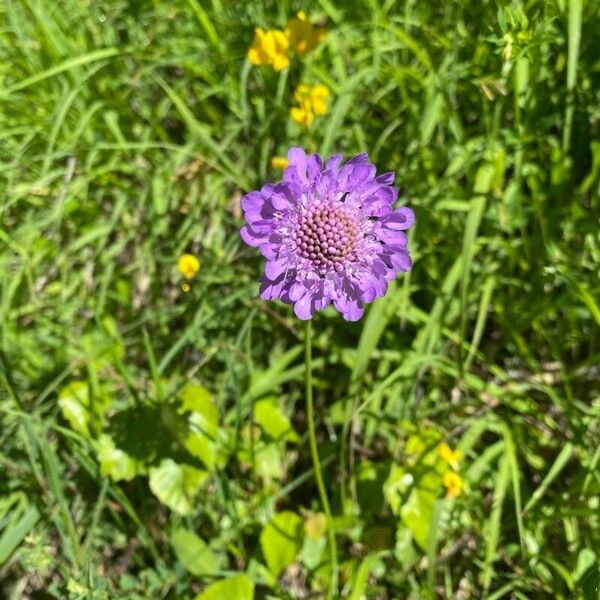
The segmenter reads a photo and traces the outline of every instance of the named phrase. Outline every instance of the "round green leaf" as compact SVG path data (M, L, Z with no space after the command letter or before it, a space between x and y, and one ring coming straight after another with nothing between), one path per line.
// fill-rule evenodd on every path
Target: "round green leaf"
M186 515L192 511L194 497L207 477L207 472L187 465L180 465L171 459L163 459L158 467L154 467L149 470L149 481L150 489L161 502L179 514Z
M290 511L284 511L274 515L272 519L261 532L260 539L261 547L269 570L276 578L283 569L295 561L302 547L303 535L303 522L300 516Z
M201 538L192 532L183 528L178 528L173 533L171 537L171 543L177 557L182 563L188 571L197 576L209 574L213 574L219 570L219 562L218 558Z
M254 583L245 575L241 574L212 584L206 588L203 592L196 596L194 600L253 600L254 596Z

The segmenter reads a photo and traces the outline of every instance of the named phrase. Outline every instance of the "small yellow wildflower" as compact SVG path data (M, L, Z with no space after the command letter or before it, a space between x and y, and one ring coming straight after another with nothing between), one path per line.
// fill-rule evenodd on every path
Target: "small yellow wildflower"
M307 536L312 539L318 539L327 531L327 522L325 514L320 512L316 513L310 512L307 516L304 522L304 530Z
M445 473L443 477L443 483L447 490L447 498L454 498L459 497L464 487L464 483L462 479L459 474L455 472L450 470Z
M313 112L317 115L323 115L327 113L327 102L330 92L326 85L320 84L316 84L312 89L310 93L310 98Z
M177 265L180 272L187 280L192 279L196 275L200 268L200 263L198 259L193 255L189 254L184 254L179 257Z
M271 168L274 169L279 170L283 170L288 166L289 162L287 158L282 156L275 156L271 158Z
M438 454L442 460L455 469L458 467L458 464L462 457L462 452L458 449L452 450L447 443L443 442L438 447Z
M289 20L285 30L292 48L299 56L302 56L316 47L324 38L326 34L325 29L313 26L309 21L306 14L301 10L297 16Z
M248 58L251 64L256 65L271 65L275 71L281 71L289 66L289 58L288 54L289 42L287 35L282 30L271 30L265 31L258 26L255 30L255 35L252 46L248 49Z
M181 286L181 288L183 292L187 293L191 290L191 286L186 282L184 282Z
M297 88L294 94L295 99L301 105L298 107L292 107L290 111L290 115L292 119L302 125L309 126L314 119L314 115L322 115L327 113L327 100L330 93L328 87L322 84L318 84L312 87L306 84L300 84Z

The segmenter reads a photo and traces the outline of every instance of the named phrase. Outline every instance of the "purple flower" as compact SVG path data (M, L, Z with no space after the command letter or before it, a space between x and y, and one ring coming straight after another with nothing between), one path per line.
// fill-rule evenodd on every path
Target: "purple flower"
M301 148L293 147L288 152L289 165L285 170L282 182L265 186L242 197L241 202L247 224L241 230L241 236L248 245L258 247L267 260L260 290L262 299L279 299L294 306L295 314L302 320L310 319L316 310L324 310L331 302L347 321L355 321L361 318L365 304L386 294L388 282L412 267L405 231L413 225L415 218L413 211L408 207L392 208L399 192L392 186L395 174L391 172L376 176L376 167L370 164L366 153L356 155L343 164L341 155L333 155L324 166L318 154L307 156Z

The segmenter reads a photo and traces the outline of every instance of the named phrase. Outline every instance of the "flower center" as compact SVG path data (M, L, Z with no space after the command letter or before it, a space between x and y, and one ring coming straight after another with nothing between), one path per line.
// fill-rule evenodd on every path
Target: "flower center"
M319 271L326 271L332 269L341 270L345 263L354 259L356 247L360 236L360 227L356 220L341 206L329 205L310 206L299 216L296 229L292 234L292 239L298 252L303 258L308 259Z

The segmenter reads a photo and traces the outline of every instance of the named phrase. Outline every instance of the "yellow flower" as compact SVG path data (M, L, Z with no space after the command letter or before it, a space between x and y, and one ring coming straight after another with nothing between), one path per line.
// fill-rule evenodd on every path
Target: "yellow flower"
M304 530L307 536L312 539L318 539L327 531L327 522L325 514L320 512L316 513L310 512L307 516L304 522Z
M459 474L453 471L447 471L443 477L443 483L447 490L447 498L454 498L459 497L464 487L464 483L462 479Z
M275 156L271 158L271 167L272 169L283 170L287 167L289 163L288 159L282 156Z
M307 101L310 101L310 95L311 87L306 84L299 84L294 93L295 99L300 103Z
M310 126L314 119L314 115L311 109L309 104L304 103L301 107L292 107L290 111L291 118L298 123L305 126Z
M200 263L198 259L193 255L189 254L184 254L179 257L177 264L179 270L185 279L192 279L196 275L200 268Z
M458 449L452 450L447 443L443 442L437 447L438 454L442 460L455 469L458 467L458 464L462 457L462 452Z
M271 65L275 71L280 71L288 67L290 62L288 55L289 41L287 36L283 31L277 30L271 30L265 31L259 27L255 29L255 35L252 46L248 49L248 58L251 64L256 65Z
M301 105L298 107L292 107L290 111L290 115L292 119L302 125L309 126L314 119L314 115L322 115L327 113L327 100L330 93L328 87L322 84L318 84L312 87L306 84L300 84L297 88L294 94L295 99Z
M289 20L285 30L292 48L298 55L302 56L316 47L324 38L326 34L324 28L315 27L310 23L305 12L299 11L297 16Z
M323 115L327 113L327 100L329 96L330 92L326 85L320 84L316 84L312 89L310 93L310 98L313 112L317 115Z

